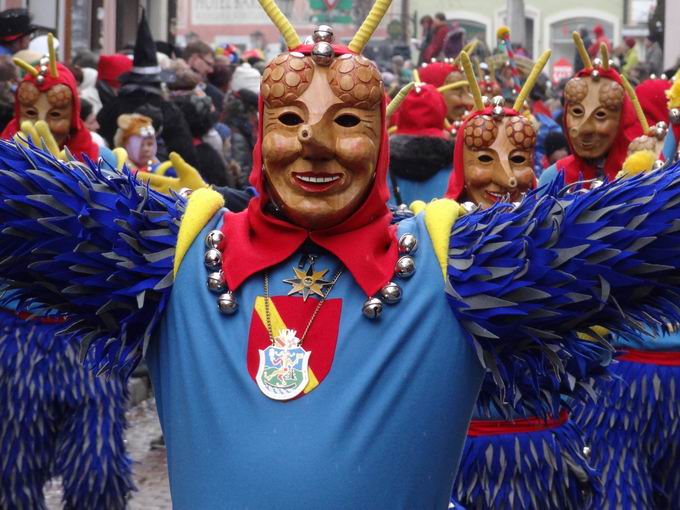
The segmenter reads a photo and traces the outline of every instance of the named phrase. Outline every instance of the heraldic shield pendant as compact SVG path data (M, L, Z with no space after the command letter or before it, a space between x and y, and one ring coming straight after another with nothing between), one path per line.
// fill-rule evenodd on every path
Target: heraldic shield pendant
M301 394L309 382L308 369L311 352L305 351L300 345L300 341L295 330L283 329L274 339L273 344L264 349L259 349L259 365L256 380L258 387L268 397L275 400L290 400Z

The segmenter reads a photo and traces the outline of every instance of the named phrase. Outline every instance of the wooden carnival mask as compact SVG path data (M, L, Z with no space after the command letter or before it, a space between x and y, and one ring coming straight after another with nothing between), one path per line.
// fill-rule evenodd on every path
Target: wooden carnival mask
M41 119L47 123L55 140L61 148L69 137L73 116L73 103L74 99L71 91L68 86L61 84L55 85L45 92L41 92L32 82L21 82L17 92L17 98L19 102L19 122L28 121L34 123Z
M447 105L447 119L452 123L456 121L462 120L466 113L472 110L474 106L473 97L469 86L465 80L464 74L460 71L454 71L447 76L444 84L440 89Z
M330 27L321 27L315 34L316 44L311 56L296 52L280 55L270 62L262 75L261 96L264 103L262 154L268 189L275 203L294 224L311 230L329 228L349 218L362 204L373 184L382 134L381 112L384 90L380 73L372 62L358 54L350 53L335 57L329 39ZM314 51L319 48L326 51L321 57ZM318 36L319 30L325 34L325 39Z
M606 78L581 77L571 79L567 84L565 89L566 113L566 124L571 142L577 155L585 159L596 159L606 156L616 138L619 129L625 93L623 87L614 81Z
M457 152L462 147L462 162L458 152L455 157L456 164L463 166L464 192L465 198L482 208L488 208L500 201L518 202L526 192L530 190L535 181L533 169L533 154L536 142L536 131L532 123L518 112L524 105L525 100L550 56L550 49L539 58L517 98L512 109L504 108L504 100L501 96L494 97L486 108L467 53L461 53L461 61L474 101L475 114L463 124L461 139L457 145Z
M536 142L536 131L530 121L521 116L503 116L497 119L490 115L481 115L470 120L466 125L463 132L464 140L463 157L466 198L482 208L487 208L500 201L519 201L534 183L533 154Z

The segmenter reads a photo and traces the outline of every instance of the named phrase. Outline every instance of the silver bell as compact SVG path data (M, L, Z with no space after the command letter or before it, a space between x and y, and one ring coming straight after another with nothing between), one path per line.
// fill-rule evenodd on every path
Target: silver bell
M41 74L46 74L48 70L48 69L47 65L42 65L42 63L39 67L39 70Z
M670 120L673 124L677 124L680 123L680 108L672 108L670 111Z
M303 44L306 45L313 45L314 43L313 37L312 36L308 36L304 39Z
M417 239L414 234L406 233L401 236L398 243L399 254L411 254L416 252L418 246Z
M393 282L389 282L379 291L383 301L388 304L395 304L399 302L402 297L402 291L400 286Z
M220 252L216 249L210 249L205 252L204 258L204 263L206 268L213 271L217 271L221 268L222 256Z
M224 276L222 271L211 272L208 276L207 283L208 288L211 292L218 293L223 293L226 289L226 284L224 280Z
M403 278L410 278L416 270L414 258L409 255L404 255L399 258L396 264L395 271L398 277Z
M383 310L383 304L380 299L376 298L370 298L365 301L362 308L362 311L365 316L370 319L377 319L380 317Z
M332 27L325 25L319 25L316 29L313 34L313 43L325 42L330 44L334 42L334 35Z
M478 206L474 203L470 201L466 201L461 204L466 213L470 213L475 212L478 208Z
M44 83L45 79L44 75L41 74L37 76L35 80L38 85L42 85Z
M494 106L498 106L503 107L505 104L505 100L503 96L494 96L491 101Z
M325 42L318 42L313 46L311 54L312 58L318 65L322 66L326 66L330 65L335 55L334 51L332 47L329 43Z
M185 187L186 188L182 188L178 191L178 195L186 199L188 199L191 194L192 194L193 190Z
M499 117L503 117L504 112L503 107L499 106L494 106L492 110L492 112L493 116L497 118Z
M584 456L587 459L589 459L591 454L591 448L588 446L584 446L582 452Z
M224 238L223 232L219 230L213 230L208 233L206 237L205 242L207 248L217 248Z
M664 168L665 164L665 162L661 160L656 160L653 165L653 170L658 170Z
M597 69L598 68L602 67L603 62L602 61L600 58L594 58L592 62L593 67Z
M598 70L596 69L597 70L593 70L591 74L591 78L595 81L598 81L600 78L600 74Z
M230 315L234 313L238 310L238 303L232 292L225 292L219 296L217 301L220 312L226 315Z
M659 121L655 126L655 134L658 140L663 140L665 137L667 133L668 129L668 127L666 123L662 121Z

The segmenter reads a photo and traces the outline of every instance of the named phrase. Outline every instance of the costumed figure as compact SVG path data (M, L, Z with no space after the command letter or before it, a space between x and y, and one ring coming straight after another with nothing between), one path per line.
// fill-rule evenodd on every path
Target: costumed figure
M131 169L135 169L142 172L153 172L160 163L156 156L157 146L152 119L140 114L122 114L117 121L118 129L114 137L114 143L116 147L124 148L128 156L128 164L131 164Z
M580 181L612 180L621 169L626 158L631 140L643 134L641 124L637 122L633 105L624 88L624 78L611 66L606 46L602 46L602 59L591 60L578 33L574 32L573 37L579 53L586 66L567 83L565 88L564 131L573 152L544 171L539 180L539 185L543 185L555 179L558 173L563 174L565 183L570 184Z
M66 148L79 159L87 157L94 161L101 156L109 160L110 151L101 148L94 142L88 129L84 126L80 116L80 103L76 79L67 67L56 61L51 33L49 37L49 54L42 58L38 64L34 66L16 57L13 62L26 72L16 91L14 117L5 128L0 136L4 139L9 139L23 129L29 130L39 121L46 124L53 138L60 150Z
M177 105L163 98L161 86L162 82L161 69L158 63L155 44L143 10L139 24L134 52L133 65L131 71L118 77L121 86L116 97L106 101L97 116L101 128L99 133L113 146L119 116L123 114L138 113L150 117L153 121L158 147L158 157L162 160L167 159L170 152L177 152L191 165L196 166L198 162L192 140L192 136L187 122Z
M658 331L651 331L646 334L630 334L616 335L612 341L617 350L617 362L610 366L611 377L597 379L594 389L595 402L578 402L574 414L576 421L585 433L592 452L592 463L602 474L605 489L602 500L597 502L597 507L607 510L621 508L674 508L680 499L680 404L676 394L680 381L680 342L679 323L666 317L671 331L660 335ZM659 92L668 87L654 79L650 84L643 83L638 88L647 118L643 114L643 107L631 96L646 135L636 138L631 144L630 155L624 164L623 173L631 175L654 167L661 174L673 165L674 157L666 162L659 156L666 134L665 123L660 121L650 129L646 123L665 117L659 103ZM648 237L641 237L638 242L647 243ZM650 118L649 114L656 111L658 115Z
M240 214L223 210L223 197L207 188L194 191L188 198L158 194L131 175L64 163L37 148L23 149L10 142L0 142L0 159L11 172L0 172L0 273L11 285L10 295L26 300L38 295L43 303L69 313L66 326L80 333L94 369L127 375L146 353L166 442L174 509L239 507L362 508L446 508L470 417L487 369L509 402L549 395L573 377L571 364L604 345L599 337L587 342L572 334L598 323L619 334L648 324L662 329L666 323L653 317L677 316L675 280L680 276L680 263L673 250L680 241L675 222L680 210L680 167L606 184L590 193L567 195L554 186L547 194L530 193L519 205L503 204L468 215L452 200L434 200L424 211L395 225L388 209L386 103L379 70L360 53L390 5L379 0L348 46L335 43L331 29L315 30L313 44L304 44L272 0L261 0L291 50L273 59L263 73L259 108L261 120L250 180L259 193ZM46 195L58 195L59 201L39 200ZM39 238L26 233L41 227ZM642 232L650 242L636 242Z
M428 202L432 199L442 197L445 192L451 169L453 156L453 143L450 136L445 129L446 115L446 104L442 96L434 86L423 83L416 83L407 94L398 110L396 129L390 137L390 159L389 180L392 193L391 201L396 205L409 204L416 200L422 200Z
M0 447L0 509L46 509L42 487L53 477L61 476L64 489L63 499L66 508L78 510L125 508L128 495L133 488L130 459L126 455L124 442L126 390L122 376L98 377L81 365L77 337L57 335L66 325L68 318L32 300L16 301L5 293L0 311ZM22 66L27 72L17 91L16 117L5 131L5 137L14 134L20 125L40 143L37 133L43 134L46 145L57 155L65 147L78 157L97 158L97 149L79 118L80 105L73 76L67 68L55 62L52 51L50 58L41 63L38 70L27 64ZM44 237L46 230L37 225L24 233L37 241L36 250L56 255L55 244ZM44 195L37 201L44 200L47 207L69 208L70 201ZM12 285L11 275L3 274L3 286ZM71 289L77 293L78 278L73 278ZM6 170L4 174L11 178L13 170ZM39 302L42 296L39 292L35 297ZM5 159L6 168L13 166Z
M600 485L595 472L590 468L583 452L585 445L582 435L569 419L569 413L563 398L587 387L589 377L609 355L608 350L595 344L581 352L577 365L570 370L572 377L568 385L562 385L560 396L534 400L524 398L520 401L498 399L492 373L486 375L469 430L452 496L466 508L478 509L591 508L594 496L599 493ZM503 97L495 97L490 102L496 106L483 106L482 97L466 55L462 59L478 108L464 121L456 144L455 171L451 176L447 197L468 201L465 207L486 209L501 201L517 201L534 186L533 161L536 132L532 123L519 112L549 56L547 51L537 63L532 74L524 85L513 108L503 108ZM518 362L514 368L523 383L531 384L532 370ZM544 380L534 384L550 387L550 381Z

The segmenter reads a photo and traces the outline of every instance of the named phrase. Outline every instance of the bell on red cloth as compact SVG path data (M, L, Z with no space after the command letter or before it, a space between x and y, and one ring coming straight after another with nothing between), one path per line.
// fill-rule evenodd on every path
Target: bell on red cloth
M399 109L396 134L403 135L441 137L448 137L444 128L447 109L444 99L435 86L428 84L420 84L412 89L404 100Z

